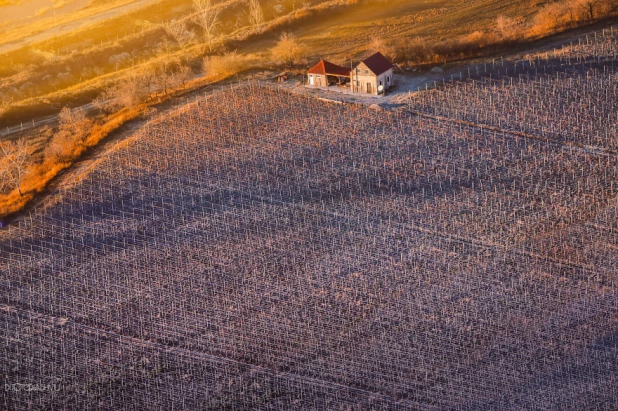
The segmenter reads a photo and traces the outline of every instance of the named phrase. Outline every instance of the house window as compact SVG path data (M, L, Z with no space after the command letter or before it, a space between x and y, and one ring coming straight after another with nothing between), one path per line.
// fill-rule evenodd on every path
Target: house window
M387 84L391 83L390 82L390 76L387 76Z
M366 75L370 74L369 73L369 70L367 69L364 70Z

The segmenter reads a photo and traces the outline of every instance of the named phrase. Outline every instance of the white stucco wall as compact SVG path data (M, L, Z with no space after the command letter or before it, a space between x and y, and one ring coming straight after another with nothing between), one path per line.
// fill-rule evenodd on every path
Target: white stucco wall
M326 76L325 75L313 74L308 74L308 83L309 85L320 86L324 86L328 85ZM313 83L312 80L312 76L313 78Z

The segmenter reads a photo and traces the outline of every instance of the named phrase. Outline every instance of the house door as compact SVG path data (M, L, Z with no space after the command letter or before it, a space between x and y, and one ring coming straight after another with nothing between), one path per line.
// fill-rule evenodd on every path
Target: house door
M367 93L371 93L370 94L373 92L372 89L372 85L371 83L367 83Z
M309 76L309 81L310 85L312 85L313 87L314 83L314 76L312 75Z

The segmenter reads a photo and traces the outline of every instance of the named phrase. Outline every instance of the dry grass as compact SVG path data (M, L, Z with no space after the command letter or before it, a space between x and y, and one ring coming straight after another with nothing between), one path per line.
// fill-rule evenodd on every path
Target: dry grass
M204 58L203 65L203 70L205 74L205 80L213 82L222 80L247 70L254 69L260 67L263 63L257 56L251 55L241 55L235 52L225 54L222 56L209 56Z
M330 10L322 14L311 14L311 18L301 20L292 26L294 34L304 43L314 59L327 58L336 61L346 61L365 57L367 53L372 52L371 39L379 39L383 44L383 51L399 63L423 64L441 62L487 54L485 49L490 48L492 52L504 52L515 43L535 40L563 30L592 22L583 15L567 25L557 24L542 28L540 15L547 12L548 6L535 0L513 1L504 0L448 1L412 2L401 0L393 0L388 2L362 3ZM606 10L596 16L597 21L613 13ZM249 44L246 51L252 50Z

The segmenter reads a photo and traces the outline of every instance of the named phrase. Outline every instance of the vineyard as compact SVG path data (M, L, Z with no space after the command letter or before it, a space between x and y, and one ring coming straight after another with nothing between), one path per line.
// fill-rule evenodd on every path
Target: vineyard
M603 33L555 51L539 54L517 62L494 62L468 71L468 79L463 82L463 76L426 93L417 93L409 101L410 109L417 112L491 126L514 132L520 132L568 143L597 147L614 151L618 148L618 30ZM483 74L480 80L471 79L475 72Z
M590 67L578 74L545 74L498 84L467 81L413 95L409 111L375 111L362 106L331 104L250 82L198 100L152 122L101 160L91 171L58 189L43 207L0 233L0 369L4 380L0 408L13 409L530 409L612 409L618 406L618 159L616 155L616 72Z

